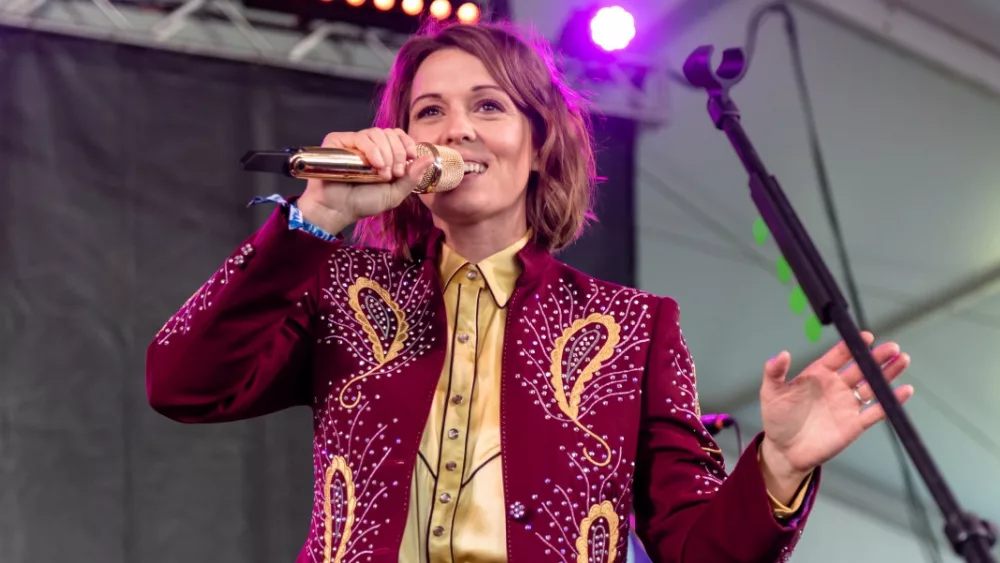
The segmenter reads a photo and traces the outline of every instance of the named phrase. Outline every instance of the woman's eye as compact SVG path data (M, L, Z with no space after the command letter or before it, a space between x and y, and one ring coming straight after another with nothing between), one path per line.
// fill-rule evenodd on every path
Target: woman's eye
M428 106L418 111L416 116L418 119L424 117L433 115L437 115L438 111L438 108L434 106Z
M485 100L480 103L480 109L483 109L487 111L503 111L503 107L500 103L493 100Z

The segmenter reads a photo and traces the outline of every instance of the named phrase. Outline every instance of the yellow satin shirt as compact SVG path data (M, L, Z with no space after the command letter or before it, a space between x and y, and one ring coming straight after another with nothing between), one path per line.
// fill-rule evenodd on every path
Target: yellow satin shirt
M399 563L506 563L506 517L502 476L500 426L500 377L507 304L521 271L516 255L530 239L530 231L514 244L474 265L444 244L439 255L438 267L447 314L448 328L446 359L424 431L412 481L406 527L400 549ZM771 497L775 515L781 517L793 514L801 504L807 489L803 486L790 508Z
M411 489L409 513L400 553L399 563L461 562L500 563L506 562L505 511L500 452L500 378L504 331L507 313L506 306L521 270L516 255L530 238L527 233L518 242L475 265L444 244L438 263L448 321L446 360L420 446Z

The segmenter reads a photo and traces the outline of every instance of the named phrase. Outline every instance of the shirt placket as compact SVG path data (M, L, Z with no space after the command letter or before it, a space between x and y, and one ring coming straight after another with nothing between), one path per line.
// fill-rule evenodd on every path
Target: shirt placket
M456 507L466 463L468 433L470 426L471 397L476 371L476 354L478 346L478 305L481 292L484 287L481 274L475 266L466 265L459 274L458 282L460 286L454 335L452 337L453 363L450 376L450 393L443 420L443 439L440 446L440 461L434 496L435 507L432 513L430 547L431 553L449 553Z

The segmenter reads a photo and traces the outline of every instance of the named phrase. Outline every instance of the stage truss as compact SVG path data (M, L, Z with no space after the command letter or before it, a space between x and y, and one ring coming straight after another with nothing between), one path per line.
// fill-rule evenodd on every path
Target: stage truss
M338 77L378 82L385 80L396 51L405 39L405 35L382 29L364 28L345 22L311 22L303 29L294 15L245 8L235 0L189 0L182 2L163 0L127 1L96 0L0 0L0 25L157 49L273 66ZM632 60L597 69L588 62L566 58L563 69L571 83L590 98L596 111L603 114L635 120L646 125L663 125L666 121L668 71L653 64ZM599 71L600 79L594 81L595 71Z

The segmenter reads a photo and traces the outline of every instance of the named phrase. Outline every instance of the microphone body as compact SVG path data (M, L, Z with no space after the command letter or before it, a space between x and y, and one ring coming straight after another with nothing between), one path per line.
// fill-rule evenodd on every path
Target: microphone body
M240 161L245 171L276 173L299 179L308 179L312 178L353 184L382 183L386 182L371 165L360 150L354 149L307 146L274 151L247 151ZM413 193L432 193L452 190L461 182L465 173L465 164L458 152L450 148L420 142L416 147L417 156L431 155L434 160L415 188Z
M710 435L714 435L718 433L722 430L735 424L735 419L728 414L721 413L717 414L703 414L700 419L702 423L708 431Z

